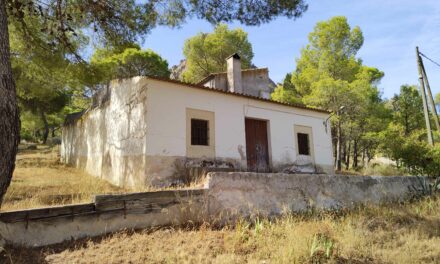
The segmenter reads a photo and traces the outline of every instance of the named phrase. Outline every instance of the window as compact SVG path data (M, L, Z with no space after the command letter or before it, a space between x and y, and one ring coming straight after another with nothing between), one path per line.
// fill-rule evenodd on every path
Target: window
M186 108L186 131L185 135L186 147L186 156L193 158L215 158L215 113L213 112L197 109Z
M309 135L305 133L297 133L298 147L298 153L301 155L310 155L309 140Z
M208 120L196 119L191 119L191 145L197 145L208 146L209 144L209 133Z

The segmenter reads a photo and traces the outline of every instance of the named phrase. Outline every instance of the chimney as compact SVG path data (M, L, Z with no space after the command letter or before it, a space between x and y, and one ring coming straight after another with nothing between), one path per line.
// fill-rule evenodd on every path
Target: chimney
M230 92L243 93L242 84L241 65L240 56L236 53L234 53L234 54L226 58L227 64L227 75L228 89Z

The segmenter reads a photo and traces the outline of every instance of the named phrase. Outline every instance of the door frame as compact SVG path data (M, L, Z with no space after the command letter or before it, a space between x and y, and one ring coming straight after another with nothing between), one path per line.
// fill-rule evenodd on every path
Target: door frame
M261 121L264 121L266 124L266 136L267 140L268 164L268 169L269 171L265 173L269 173L273 171L272 158L272 152L270 126L270 120L268 119L253 117L251 117L245 116L243 126L244 124L245 132L245 140L246 160L246 166L248 171L249 171L248 164L246 135L246 119Z

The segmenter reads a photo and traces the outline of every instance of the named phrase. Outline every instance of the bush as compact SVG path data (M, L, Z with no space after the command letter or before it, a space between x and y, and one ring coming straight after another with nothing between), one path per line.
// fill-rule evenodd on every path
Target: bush
M385 176L395 176L404 175L405 171L398 167L394 165L388 164L373 164L369 166L364 169L363 173L364 175L368 175Z
M403 167L410 173L414 175L420 175L434 177L440 177L440 143L433 146L428 145L426 141L426 134L423 130L418 130L408 135L405 135L403 127L393 124L391 124L387 129L381 133L381 147L384 153L385 153Z

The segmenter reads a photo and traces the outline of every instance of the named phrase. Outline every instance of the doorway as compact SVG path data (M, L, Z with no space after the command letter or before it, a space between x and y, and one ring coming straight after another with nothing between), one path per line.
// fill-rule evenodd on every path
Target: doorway
M258 172L269 172L270 168L269 163L269 155L268 140L267 121L261 120L245 118L245 123L246 145L247 167L249 171Z

